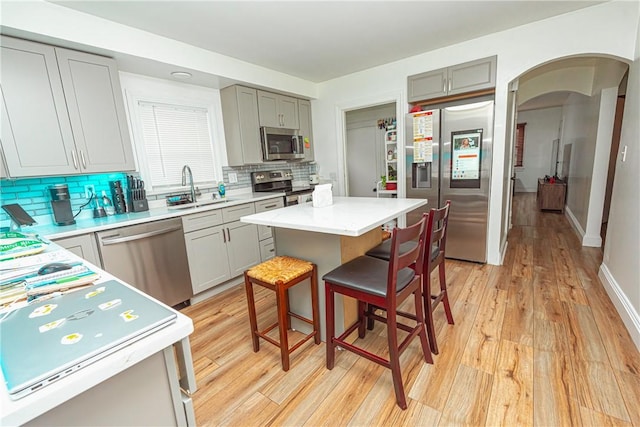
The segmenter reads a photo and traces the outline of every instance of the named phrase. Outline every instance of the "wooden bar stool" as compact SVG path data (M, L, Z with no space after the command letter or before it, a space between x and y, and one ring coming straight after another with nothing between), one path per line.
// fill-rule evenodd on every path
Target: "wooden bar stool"
M278 256L255 266L244 272L244 276L248 305L252 339L254 352L259 352L259 341L260 337L280 348L283 371L288 371L290 366L289 355L312 337L316 344L320 344L318 299L317 290L317 268L314 263L287 256ZM278 317L278 321L261 331L258 328L253 288L253 283L275 291ZM288 289L300 282L310 277L311 287L312 319L306 318L289 310ZM313 330L289 349L289 345L287 332L290 327L291 316L312 325ZM271 330L279 326L279 342L267 335Z

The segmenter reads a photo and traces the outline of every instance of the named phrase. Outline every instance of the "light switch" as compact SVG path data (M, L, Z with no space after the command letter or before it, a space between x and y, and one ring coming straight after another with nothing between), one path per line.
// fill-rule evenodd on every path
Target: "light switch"
M622 149L621 157L621 161L624 162L626 161L627 150L628 146L625 145L623 151Z

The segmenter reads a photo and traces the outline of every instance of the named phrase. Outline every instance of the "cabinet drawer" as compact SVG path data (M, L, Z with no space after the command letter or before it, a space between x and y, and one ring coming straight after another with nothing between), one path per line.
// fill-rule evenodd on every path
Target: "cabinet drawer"
M220 210L214 210L210 211L187 215L182 217L183 230L185 233L202 229L213 226L222 224L222 215Z
M263 262L274 257L275 257L275 250L273 238L270 238L260 242L260 250L261 262Z
M224 208L222 210L222 214L223 222L226 223L238 220L243 216L249 215L255 213L254 203L248 203L240 205Z
M279 208L284 207L284 199L281 197L278 198L270 199L258 202L255 202L255 209L256 213L264 212L270 210Z
M263 212L279 208L284 207L284 200L281 196L280 198L271 199L258 202L255 202L256 213ZM264 240L272 237L271 227L262 225L258 225L258 230L259 240Z

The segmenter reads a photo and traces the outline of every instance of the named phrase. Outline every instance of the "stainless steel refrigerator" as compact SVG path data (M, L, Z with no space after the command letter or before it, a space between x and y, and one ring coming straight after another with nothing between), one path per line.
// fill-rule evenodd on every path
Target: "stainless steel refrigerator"
M406 120L405 144L406 162L406 198L428 198L428 204L407 214L407 225L416 222L424 212L435 206L442 207L447 200L451 200L447 236L446 257L484 263L487 259L487 234L494 116L494 102L490 97L479 100L446 104L433 109L409 114Z

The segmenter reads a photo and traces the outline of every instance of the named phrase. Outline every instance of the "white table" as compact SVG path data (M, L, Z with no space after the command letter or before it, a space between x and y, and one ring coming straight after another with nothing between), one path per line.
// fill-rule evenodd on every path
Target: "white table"
M318 270L321 335L325 341L325 295L322 276L337 267L361 255L381 242L381 225L427 203L427 199L391 199L348 197L334 197L332 205L315 209L310 202L242 217L243 222L273 227L276 251L277 255L287 255L311 261L318 265ZM336 333L340 332L355 320L357 307L354 300L336 296ZM293 310L307 317L311 317L311 300L308 286L302 285L290 289L290 303ZM292 326L301 330L308 330L308 326L293 319Z
M18 400L11 400L0 370L0 426L25 425L146 425L196 425L190 398L179 389L183 388L192 393L197 390L188 337L193 331L193 321L188 317L176 311L177 318L174 323L119 350L93 363ZM104 271L86 262L91 269L100 273L99 283L116 278ZM48 251L61 250L57 245L52 244ZM69 258L80 259L69 252ZM123 283L136 291L142 293L125 283Z

